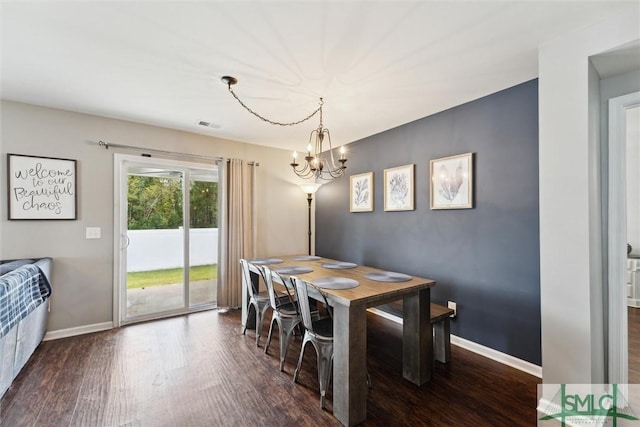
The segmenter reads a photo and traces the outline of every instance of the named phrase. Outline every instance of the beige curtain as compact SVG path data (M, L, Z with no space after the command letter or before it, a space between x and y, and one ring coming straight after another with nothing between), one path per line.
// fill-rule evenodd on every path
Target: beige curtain
M223 192L222 201L223 220L221 229L220 242L221 247L217 299L218 308L236 308L241 306L242 298L240 258L253 258L253 238L254 184L255 177L254 166L246 161L237 159L230 159L226 164L222 175L224 180L222 187Z

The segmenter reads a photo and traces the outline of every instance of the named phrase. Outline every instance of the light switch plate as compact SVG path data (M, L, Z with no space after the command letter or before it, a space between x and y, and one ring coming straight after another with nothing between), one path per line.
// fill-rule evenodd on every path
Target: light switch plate
M101 228L99 227L87 227L86 230L86 239L100 239L101 237Z

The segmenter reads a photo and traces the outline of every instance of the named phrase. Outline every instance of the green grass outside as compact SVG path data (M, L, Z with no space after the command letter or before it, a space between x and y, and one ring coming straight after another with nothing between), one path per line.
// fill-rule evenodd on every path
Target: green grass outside
M183 279L183 268L174 268L172 269L167 269L139 272L132 272L127 274L127 288L130 289L164 285L167 284L182 283ZM210 280L217 277L217 265L211 264L212 265L195 266L190 268L189 275L190 281Z

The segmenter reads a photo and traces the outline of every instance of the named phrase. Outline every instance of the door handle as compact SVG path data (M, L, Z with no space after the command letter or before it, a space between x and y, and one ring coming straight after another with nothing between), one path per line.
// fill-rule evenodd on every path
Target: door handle
M122 249L127 249L129 247L130 243L130 239L127 234L123 234L122 236L125 243Z

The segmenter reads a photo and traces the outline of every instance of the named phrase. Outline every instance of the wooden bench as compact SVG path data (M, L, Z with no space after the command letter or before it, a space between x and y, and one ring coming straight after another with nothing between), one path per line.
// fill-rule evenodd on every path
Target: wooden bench
M433 326L434 334L434 339L433 354L434 360L444 363L448 363L450 359L450 317L454 312L454 310L444 306L432 303L430 305L430 322Z

